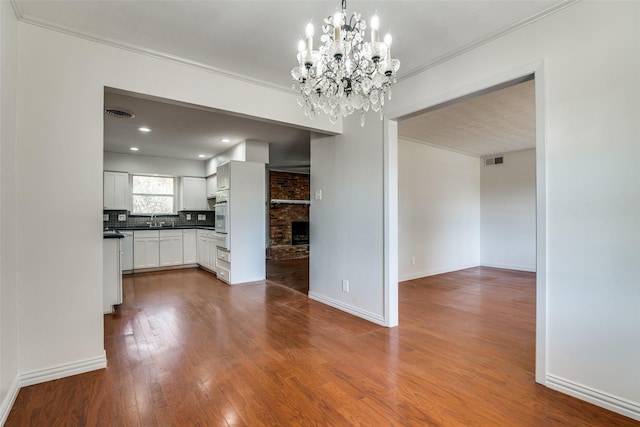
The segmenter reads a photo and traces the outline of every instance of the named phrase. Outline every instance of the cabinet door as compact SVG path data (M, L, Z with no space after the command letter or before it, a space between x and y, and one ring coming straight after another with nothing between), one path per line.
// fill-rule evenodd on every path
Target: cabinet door
M204 248L205 242L204 235L202 230L197 230L196 232L197 246L196 251L197 249L197 263L204 266Z
M196 230L183 230L183 264L195 264L197 261L197 249L196 234Z
M207 198L214 198L216 197L217 187L217 175L212 175L208 177L207 177L206 181L207 193Z
M181 210L208 210L206 183L206 178L182 177L181 182L182 182L181 191Z
M159 236L158 231L143 231L134 231L134 269L159 267Z
M129 209L128 196L128 174L121 172L111 172L105 171L103 178L103 199L104 209L125 210Z
M145 240L145 257L147 268L155 267L159 266L159 238L150 238Z
M159 267L159 238L134 238L134 269L148 268Z
M183 234L181 230L160 230L159 234L160 242L159 250L160 254L160 266L170 266L181 265L183 262Z
M123 231L124 236L125 236L122 240L121 246L123 255L122 258L122 267L123 271L131 271L133 268L133 261L134 257L133 250L133 234L129 232L125 234Z
M216 173L217 179L217 190L224 190L229 189L230 185L230 163L226 163L217 167Z

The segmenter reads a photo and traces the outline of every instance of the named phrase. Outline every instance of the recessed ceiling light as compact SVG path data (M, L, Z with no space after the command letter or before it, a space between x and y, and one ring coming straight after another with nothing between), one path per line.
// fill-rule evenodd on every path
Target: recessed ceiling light
M200 158L204 158L207 156L204 154L199 154L198 157Z
M221 142L226 143L232 142L230 140L230 139L225 138L221 140Z
M151 129L147 127L141 127L137 129L140 131L143 132L151 132Z
M139 151L139 148L137 147L130 147L130 150L133 151Z

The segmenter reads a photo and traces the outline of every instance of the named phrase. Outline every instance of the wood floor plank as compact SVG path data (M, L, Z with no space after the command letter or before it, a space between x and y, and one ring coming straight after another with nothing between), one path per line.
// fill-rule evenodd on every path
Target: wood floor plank
M400 326L389 330L308 299L301 291L309 282L287 287L268 281L230 287L203 270L193 269L132 275L124 278L124 302L115 314L105 316L105 347L108 359L107 369L22 388L6 422L6 427L21 426L321 426L639 426L640 423L534 383L535 354L535 274L487 268L474 268L399 284ZM270 267L275 279L292 284L306 274L304 263L297 261L289 277L284 267L273 262Z

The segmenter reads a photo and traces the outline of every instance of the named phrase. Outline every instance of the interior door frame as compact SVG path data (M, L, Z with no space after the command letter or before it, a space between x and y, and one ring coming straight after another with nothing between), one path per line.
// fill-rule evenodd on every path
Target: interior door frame
M546 202L547 198L546 177L546 132L544 62L541 60L476 82L438 96L425 99L411 106L388 111L384 119L383 163L384 249L384 309L386 326L392 327L398 325L399 318L398 301L398 141L397 124L398 120L411 114L481 92L491 88L533 76L535 89L536 166L536 330L535 381L546 386L547 356L547 215Z

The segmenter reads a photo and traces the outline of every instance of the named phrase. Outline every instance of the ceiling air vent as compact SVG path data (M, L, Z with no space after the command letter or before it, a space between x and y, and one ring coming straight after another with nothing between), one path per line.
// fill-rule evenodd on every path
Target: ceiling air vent
M123 110L115 109L105 109L105 114L111 116L119 118L131 118L135 117L135 114Z
M501 157L487 158L485 158L484 161L484 165L486 166L490 166L494 165L503 164L504 163L504 159L503 156L499 156Z

